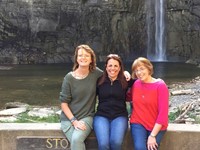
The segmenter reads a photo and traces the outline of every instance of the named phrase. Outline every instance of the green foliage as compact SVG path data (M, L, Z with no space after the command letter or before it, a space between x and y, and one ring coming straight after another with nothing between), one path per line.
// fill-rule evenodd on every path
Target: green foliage
M171 112L170 112L168 116L169 118L169 122L173 122L177 117L181 115L181 113L182 113L180 108L179 107L175 110L177 111Z
M195 122L196 124L200 124L200 117L195 117Z
M34 117L30 116L26 113L23 113L18 116L17 117L17 121L13 122L16 123L58 123L60 122L60 118L59 115L53 115L46 117L40 118L42 117ZM0 121L2 123L8 123L10 122L4 121Z
M200 124L200 117L194 113L190 113L188 114L189 118L192 118L196 121L193 123L197 124Z
M130 102L126 102L126 108L128 112L129 117L131 114L132 108L131 107L131 103Z
M173 122L180 114L180 110L177 111L173 113L171 112L168 117L169 117L169 122Z
M26 113L24 113L18 116L19 121L18 119L17 123L26 123L30 122L31 124L31 122L40 123L56 123L60 121L60 117L57 115L53 115L46 117L40 118L42 117L34 117L30 116Z

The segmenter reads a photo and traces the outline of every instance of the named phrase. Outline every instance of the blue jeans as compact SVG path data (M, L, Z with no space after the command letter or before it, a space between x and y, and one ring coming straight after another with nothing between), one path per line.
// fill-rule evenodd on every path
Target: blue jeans
M105 117L99 116L95 116L94 118L93 127L97 138L98 144L98 150L121 150L123 142L124 136L125 136L128 125L128 118L123 116L115 118L116 119L109 119Z
M131 130L131 134L133 139L134 149L135 150L147 150L147 141L149 134L150 136L151 131L146 130L141 124L137 124L133 123L134 124L130 124ZM165 129L164 131L160 131L156 136L156 141L159 147L162 138L166 131Z

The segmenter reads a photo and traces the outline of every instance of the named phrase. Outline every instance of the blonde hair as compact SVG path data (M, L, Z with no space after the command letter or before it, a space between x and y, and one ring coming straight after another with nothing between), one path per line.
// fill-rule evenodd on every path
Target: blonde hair
M77 63L78 52L80 49L84 49L85 51L91 55L91 59L92 61L89 66L89 70L90 72L94 70L95 68L96 70L96 56L93 50L87 45L83 44L78 46L77 46L75 50L74 59L73 71L75 71L79 66L78 61Z
M154 74L153 73L153 66L151 62L149 61L151 60L147 60L149 59L142 57L137 58L135 61L134 61L132 65L132 70L131 68L132 72L132 77L135 78L136 78L135 69L140 66L145 66L148 70L150 75Z

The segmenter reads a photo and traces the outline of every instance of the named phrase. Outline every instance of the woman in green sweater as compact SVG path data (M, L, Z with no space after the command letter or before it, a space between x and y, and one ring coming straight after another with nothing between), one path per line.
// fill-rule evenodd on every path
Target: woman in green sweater
M95 112L96 94L96 84L97 80L102 74L102 70L96 67L96 57L94 51L87 45L81 45L76 48L74 58L74 63L73 70L65 76L63 81L59 99L60 99L62 112L61 115L61 126L62 130L66 136L70 143L71 150L86 150L84 142L85 140L92 130L93 118Z

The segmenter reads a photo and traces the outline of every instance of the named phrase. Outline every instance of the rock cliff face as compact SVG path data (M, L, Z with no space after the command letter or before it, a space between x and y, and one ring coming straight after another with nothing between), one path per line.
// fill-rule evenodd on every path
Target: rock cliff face
M0 63L28 64L31 63L58 63L71 62L74 50L76 46L82 43L88 44L95 50L98 61L103 61L105 56L110 53L118 53L124 60L131 61L138 56L146 56L147 42L147 29L146 20L145 1L141 0L56 0L0 0ZM166 36L167 34L167 57L170 58L171 56L182 57L185 59L198 59L200 55L199 46L200 48L200 2L197 0L183 0L185 1L168 0L166 5L167 25Z
M199 60L200 54L200 1L198 0L179 0L181 1L173 0L168 0L167 5L167 20L168 18L167 25L167 43L168 55L171 56L175 55L176 56L181 56L187 59L191 59L191 62L198 63L200 63L200 58Z

